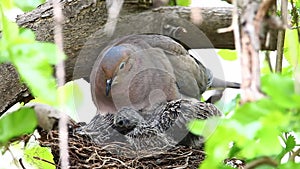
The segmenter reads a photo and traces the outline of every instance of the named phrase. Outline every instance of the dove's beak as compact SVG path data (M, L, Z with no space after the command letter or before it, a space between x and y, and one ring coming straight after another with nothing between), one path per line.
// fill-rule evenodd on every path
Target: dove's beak
M108 96L111 89L112 81L112 79L108 79L107 81L106 79L106 96Z

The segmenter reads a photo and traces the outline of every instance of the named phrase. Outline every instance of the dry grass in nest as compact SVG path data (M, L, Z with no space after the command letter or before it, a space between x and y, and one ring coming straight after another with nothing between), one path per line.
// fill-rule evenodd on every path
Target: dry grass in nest
M199 164L203 161L205 157L205 153L201 150L194 149L182 146L175 147L167 151L159 152L152 153L147 155L141 155L122 143L118 142L106 143L101 145L97 145L89 140L90 139L85 136L74 134L70 132L69 135L69 145L70 165L72 169L78 168L116 168L120 169L141 168L147 169L156 168L165 168L163 169L172 168L198 168ZM50 131L40 131L41 137L39 140L42 146L50 147L52 151L57 168L59 168L59 147L58 130L52 130ZM121 151L121 149L123 153L116 153Z

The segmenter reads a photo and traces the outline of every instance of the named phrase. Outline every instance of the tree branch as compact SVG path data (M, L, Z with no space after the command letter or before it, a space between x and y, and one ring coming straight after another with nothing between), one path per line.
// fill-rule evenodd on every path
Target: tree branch
M227 27L231 24L231 18L232 8L228 7L220 8L201 8L201 13L203 21L200 25L196 26L190 22L191 9L186 7L166 7L154 9L144 8L150 5L141 4L138 0L125 0L120 15L115 32L119 33L109 37L106 36L103 29L107 19L107 12L104 0L75 0L71 1L63 1L62 3L65 22L63 26L64 42L64 50L68 58L65 63L66 81L82 78L88 78L95 59L102 50L112 39L129 34L154 33L170 35L165 25L169 25L173 27L180 27L184 28L188 31L189 37L196 37L197 31L202 30L212 44L203 44L200 40L195 38L191 40L192 43L187 45L192 48L208 48L212 47L234 49L234 40L232 32L218 34L216 29ZM29 28L35 31L37 40L44 41L53 42L53 10L48 1L31 12L18 16L17 22L20 26ZM30 94L25 86L20 84L17 74L10 65L2 64L0 70L12 70L7 72L1 72L0 81L0 95L4 97L0 97L0 114L6 110L15 103L24 100L23 93ZM276 45L276 39L270 41L275 43L268 48L274 50ZM188 38L184 36L180 38Z

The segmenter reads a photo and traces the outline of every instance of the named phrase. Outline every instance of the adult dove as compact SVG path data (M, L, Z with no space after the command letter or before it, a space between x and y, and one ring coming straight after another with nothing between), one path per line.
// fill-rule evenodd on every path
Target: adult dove
M114 113L125 107L130 107L139 110L151 110L151 107L164 102L182 98L189 98L200 99L202 93L210 87L226 87L239 88L239 84L231 82L226 82L222 80L215 78L210 70L203 66L200 61L190 55L186 49L180 44L174 40L166 36L160 35L130 35L114 41L100 53L93 67L90 78L92 97L97 109L98 113Z

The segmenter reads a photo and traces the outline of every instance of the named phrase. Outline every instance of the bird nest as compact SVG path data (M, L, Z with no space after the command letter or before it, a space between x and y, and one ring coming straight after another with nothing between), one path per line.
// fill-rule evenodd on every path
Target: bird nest
M95 144L91 139L86 136L82 135L74 134L74 132L69 132L69 154L70 168L120 168L124 169L131 168L197 168L201 162L205 159L205 154L202 150L188 147L184 146L177 146L166 151L160 151L145 155L139 153L127 146L120 142L115 142L99 144ZM41 145L47 147L51 148L55 163L58 169L60 166L59 145L58 130L53 130L49 131L40 131L41 137L39 140ZM129 154L118 153L121 149Z

